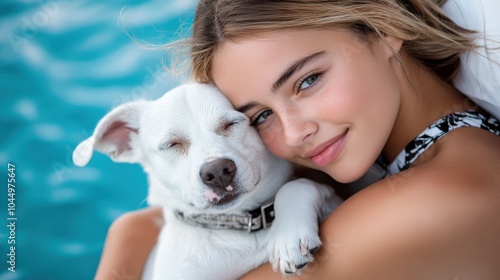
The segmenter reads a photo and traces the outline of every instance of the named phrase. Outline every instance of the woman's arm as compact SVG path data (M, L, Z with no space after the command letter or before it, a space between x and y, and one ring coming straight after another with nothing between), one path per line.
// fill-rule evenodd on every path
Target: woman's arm
M120 217L110 226L101 258L95 278L97 280L137 280L141 279L142 269L149 254L152 248L156 242L163 222L163 214L160 207L152 207L128 213Z
M492 188L480 188L481 182L474 185L459 176L460 170L448 163L449 168L432 170L433 166L412 169L391 177L373 185L355 195L334 211L320 227L320 234L323 244L316 257L316 261L306 267L302 275L291 279L391 280L452 279L475 279L490 280L499 279L500 272L495 263L500 259L500 229L498 199L500 192L498 188L492 196ZM281 275L272 271L270 265L266 264L244 276L243 280L262 279L284 279Z

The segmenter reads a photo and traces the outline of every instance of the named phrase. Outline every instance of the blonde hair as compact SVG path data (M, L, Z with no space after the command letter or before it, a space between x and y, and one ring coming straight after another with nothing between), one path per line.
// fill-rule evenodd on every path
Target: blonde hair
M447 0L251 0L200 0L197 9L189 43L192 73L196 81L205 83L214 81L211 74L213 59L220 45L227 40L235 40L269 32L288 30L322 29L345 28L359 35L361 39L367 41L374 36L382 39L386 34L404 40L402 50L438 75L442 80L450 82L459 69L460 53L476 49L473 36L475 32L460 27L447 17L439 7Z

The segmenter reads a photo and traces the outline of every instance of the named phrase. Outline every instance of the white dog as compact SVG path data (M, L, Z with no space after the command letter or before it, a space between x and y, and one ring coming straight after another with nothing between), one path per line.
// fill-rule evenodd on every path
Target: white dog
M236 279L269 260L275 269L285 273L300 273L300 269L314 259L313 253L320 247L321 243L318 233L318 223L337 206L341 203L341 199L329 187L304 179L290 181L291 165L273 156L266 150L257 133L249 124L249 119L243 114L234 110L228 100L213 86L192 83L177 87L155 101L135 101L120 106L108 113L98 124L93 135L78 146L73 153L73 160L76 165L83 166L89 162L95 149L108 155L116 162L140 163L148 175L149 183L148 203L162 206L166 222L160 234L153 271L153 279Z

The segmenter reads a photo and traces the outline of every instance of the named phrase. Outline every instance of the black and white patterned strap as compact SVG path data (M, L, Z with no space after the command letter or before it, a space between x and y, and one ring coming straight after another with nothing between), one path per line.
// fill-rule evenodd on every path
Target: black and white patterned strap
M178 210L174 211L176 218L188 224L205 228L221 230L223 229L240 230L244 230L249 232L253 232L270 227L274 219L274 202L270 202L260 207L242 214L207 214L203 213L197 214L187 215Z
M450 114L432 124L406 146L400 153L392 163L388 165L388 170L390 174L395 174L409 168L412 163L433 144L439 139L452 130L462 127L475 127L483 129L500 136L500 123L498 120L491 116L477 112L474 110L468 110L464 112L458 112Z

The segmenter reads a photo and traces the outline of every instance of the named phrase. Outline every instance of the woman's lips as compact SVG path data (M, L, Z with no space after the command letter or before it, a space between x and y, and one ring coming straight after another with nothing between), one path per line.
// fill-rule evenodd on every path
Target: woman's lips
M343 146L345 137L347 133L347 130L338 136L320 145L308 153L306 154L306 158L310 158L313 163L318 166L324 166L328 164L334 160L340 152Z

